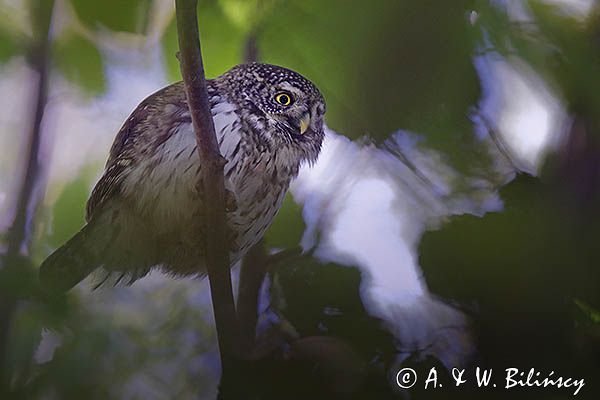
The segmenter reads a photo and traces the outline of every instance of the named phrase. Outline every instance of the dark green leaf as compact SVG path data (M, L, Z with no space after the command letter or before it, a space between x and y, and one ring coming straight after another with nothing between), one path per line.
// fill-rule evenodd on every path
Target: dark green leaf
M116 31L121 31L137 33L141 33L145 32L148 26L149 18L149 14L152 4L152 0L107 0L101 1L79 0L71 0L74 10L81 21L94 29L104 27Z
M202 52L206 76L210 78L220 75L230 68L240 63L242 59L244 36L243 31L224 15L223 11L216 3L200 2L198 9L199 19L199 26L202 48ZM176 23L174 19L165 33L163 40L163 46L168 73L174 81L181 79L179 62L175 56L179 52Z
M81 176L80 178L68 184L63 190L61 194L54 204L52 222L52 232L47 238L49 245L55 248L63 244L83 226L86 200L89 194L89 181Z
M102 58L98 49L94 44L83 37L72 33L68 33L60 38L54 43L53 54L54 63L67 79L74 83L85 90L92 95L96 95L103 92L106 86Z
M288 194L284 200L283 204L273 223L265 235L265 239L268 246L274 248L291 248L299 245L305 228L304 221L302 217L302 207L293 201L292 196Z
M6 31L4 31L0 26L0 63L8 60L12 57L21 52L22 52L22 46L13 35Z

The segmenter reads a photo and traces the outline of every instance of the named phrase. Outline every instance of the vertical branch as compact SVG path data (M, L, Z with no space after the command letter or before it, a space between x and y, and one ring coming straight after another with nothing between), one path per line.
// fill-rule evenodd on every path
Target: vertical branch
M37 73L38 77L35 96L36 96L35 106L32 110L31 119L31 126L26 141L26 148L24 172L16 201L15 216L8 233L6 252L0 261L0 272L5 280L10 279L9 275L18 273L22 247L28 245L28 237L35 207L34 191L38 178L39 169L38 160L41 138L41 126L47 99L49 52L49 32L52 15L54 0L44 0L37 2L33 2L31 6L32 25L34 34L29 54L30 64ZM6 364L8 334L17 302L12 293L0 293L0 391L6 383L9 377Z
M223 370L225 370L231 358L237 350L234 339L237 332L237 323L231 282L225 212L225 193L223 168L226 161L220 154L218 145L207 92L199 38L197 15L197 0L176 0L176 14L180 53L181 70L185 86L186 95L198 146L198 151L202 166L201 177L198 187L204 206L205 215L202 233L212 300Z
M255 339L258 316L258 301L262 284L266 274L268 256L265 247L264 239L250 249L243 259L240 274L238 290L237 312L239 323L240 348L245 356L252 357L255 345Z
M39 171L38 159L41 137L41 125L47 100L49 41L48 34L53 5L53 1L44 1L32 10L34 27L36 27L38 32L34 40L30 54L31 65L38 75L38 80L36 90L36 102L31 119L32 123L27 140L27 153L23 179L17 201L14 220L11 226L8 240L7 257L18 254L21 248L26 242L28 231L28 224L32 219L28 212L29 209L35 209L31 202Z
M34 195L39 169L38 160L41 138L41 128L47 97L47 90L49 47L49 30L53 6L52 0L32 4L31 13L34 36L29 51L30 64L37 73L37 84L35 90L35 105L32 109L31 119L31 126L25 140L24 165L22 178L15 203L15 215L7 236L7 247L0 263L0 271L3 281L19 282L15 275L21 272L21 268L24 263L20 262L23 247L27 248L31 223L33 219L33 213L36 209ZM17 302L14 293L0 292L0 391L9 391L10 369L6 362L9 331Z
M239 324L239 338L240 350L245 357L254 358L254 351L256 339L256 329L258 317L259 296L261 287L266 274L268 254L265 247L265 243L262 239L254 246L253 246L243 258L241 266L238 285L237 310L237 316ZM259 57L259 52L257 44L257 33L258 29L256 27L248 33L243 48L243 61L246 63L257 62Z
M244 44L243 53L243 59L245 63L257 62L259 58L259 51L257 41L257 28L248 33Z

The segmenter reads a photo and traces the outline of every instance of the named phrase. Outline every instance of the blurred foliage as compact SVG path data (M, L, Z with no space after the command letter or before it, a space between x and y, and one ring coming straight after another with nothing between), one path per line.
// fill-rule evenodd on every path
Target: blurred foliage
M100 1L78 0L69 0L81 22L94 29L103 28L118 31L137 33L142 33L146 31L148 26L150 13L153 1L151 0L106 0Z
M399 128L424 133L428 146L442 148L455 165L464 169L475 164L483 155L480 147L474 146L468 110L479 98L478 78L471 62L475 42L472 30L466 22L466 15L473 2L389 1L376 2L316 1L288 1L278 9L277 17L266 22L259 46L266 61L288 65L318 82L328 103L327 121L332 129L355 138L365 134L382 141Z
M67 33L58 38L53 44L52 53L53 59L56 66L67 79L82 89L91 96L100 94L105 90L106 86L102 58L101 54L95 44L84 37L73 33Z
M360 296L361 273L357 268L322 262L309 256L297 256L274 267L272 293L276 309L286 318L302 337L326 335L343 339L352 345L365 360L384 360L391 362L395 353L392 336L384 330L381 322L370 316L363 305Z
M243 28L235 24L231 19L227 18L224 11L215 0L200 2L198 7L199 21L199 29L202 42L202 51L206 76L210 78L218 76L228 69L240 63L242 58L244 41L244 32ZM175 55L179 51L176 24L173 19L163 38L163 47L167 70L173 80L181 80L179 62Z
M33 41L37 42L41 40L45 40L51 24L51 17L53 13L53 9L55 4L55 0L29 0L28 2L30 13L31 24L33 36Z
M543 66L538 63L531 63L542 74L552 75L561 87L563 94L570 104L570 111L577 114L588 116L594 120L595 135L600 135L600 117L597 112L600 108L600 79L590 79L590 77L600 76L600 10L596 10L596 14L591 17L588 24L582 25L557 14L556 10L538 1L532 2L532 8L541 31L550 45L554 47L554 52L545 60Z
M506 209L482 218L470 215L455 217L435 231L426 233L419 247L420 264L430 291L472 316L477 328L481 361L491 365L516 365L557 368L557 358L568 373L587 377L597 371L599 352L599 258L597 246L600 216L597 174L600 156L600 9L582 21L538 0L517 2L529 13L530 20L515 20L506 2L486 0L425 1L269 0L201 0L198 12L205 67L210 78L241 62L250 38L256 39L261 61L284 65L304 74L320 86L328 103L327 125L355 140L365 135L379 144L399 129L418 133L423 139L419 146L435 149L465 178L488 174L496 160L476 134L471 114L481 99L480 79L473 65L473 57L489 53L524 62L556 92L576 122L563 151L548 162L541 179L521 175L499 192ZM102 310L98 291L89 296L76 291L60 298L46 298L35 285L35 267L25 258L15 263L19 276L2 270L0 292L21 300L10 329L10 351L7 357L8 382L14 398L134 398L140 385L167 398L193 398L213 383L211 349L215 338L209 321L197 316L207 305L198 303L197 294L179 281L168 288L144 290L137 298L117 288L107 296L120 297ZM272 309L300 335L287 348L248 366L249 387L256 398L332 398L340 395L349 375L356 385L352 398L399 398L389 386L386 374L393 364L398 344L379 320L369 316L360 298L361 275L356 268L321 262L310 256L288 258L274 269L270 291L274 299ZM116 44L122 32L144 35L149 31L152 13L158 3L151 0L68 0L76 20L58 20L60 29L52 39L52 67L93 99L107 90L102 39L110 36ZM45 247L57 247L81 227L91 179L85 173L65 187L50 211L52 222L39 239ZM39 20L53 2L29 0L31 28L17 26L8 13L0 13L0 63L27 52L46 22ZM289 195L265 239L269 248L291 248L298 244L305 228L299 207ZM180 79L176 25L171 19L160 41L167 73L172 80ZM43 328L50 328L62 341L48 361L34 362ZM403 365L440 366L439 359L408 358ZM416 392L413 398L427 398L432 394ZM141 297L144 304L127 308ZM343 365L352 373L343 376Z
M587 321L593 324L600 324L600 312L592 307L587 303L579 299L575 299L575 303L577 306L585 316Z
M532 312L541 307L551 310L556 306L555 302L564 303L564 298L576 295L593 303L600 301L595 285L600 277L589 261L594 259L596 253L594 246L597 217L588 215L588 220L582 221L556 191L532 177L521 176L500 191L506 203L503 212L487 214L484 218L467 215L453 218L442 230L425 234L420 245L420 263L425 272L427 282L433 291L445 297L463 301L468 304L476 300L479 306L502 307L508 310L524 310L532 306Z
M62 191L60 195L53 205L51 233L47 235L47 244L53 248L56 248L64 243L76 232L82 227L85 221L85 212L86 202L89 195L89 178L83 175L76 180L68 184Z
M419 246L420 262L428 285L433 292L460 306L476 318L480 356L491 366L502 367L506 365L527 366L535 359L536 368L556 369L557 359L561 360L560 369L592 378L598 371L597 356L600 343L596 325L590 324L596 314L590 304L600 304L600 270L600 255L596 246L600 217L600 210L577 206L577 200L556 181L544 182L530 176L520 176L500 191L506 207L501 213L491 213L482 218L467 215L455 217L439 231L426 233ZM582 310L587 321L578 326L573 324L574 319L581 319Z
M238 398L275 399L328 399L332 398L355 399L371 398L386 399L395 398L383 372L392 363L396 353L393 337L385 331L381 322L369 316L360 299L360 273L356 268L321 262L311 256L295 256L273 266L271 290L272 310L283 319L280 324L291 328L298 337L291 340L289 346L263 359L245 366L238 372L243 378L243 387Z
M533 20L517 22L512 20L506 10L501 7L496 7L493 2L482 0L478 2L481 18L480 28L481 41L486 49L497 51L504 56L521 58L526 62L551 85L555 87L568 103L571 112L585 114L595 119L595 126L600 127L597 110L600 110L600 81L592 78L600 75L600 11L597 4L586 21L582 21L573 16L564 13L558 8L539 0L532 0L523 3L527 9L531 11Z
M292 196L289 193L284 200L282 206L277 215L277 217L265 235L265 239L268 247L275 248L291 248L296 246L300 243L305 227L304 221L302 217L302 207L293 200Z
M260 29L261 26L268 17L277 4L285 0L218 0L219 4L224 12L224 15L236 25L247 33Z
M0 23L0 62L4 62L8 60L12 57L20 52L22 48L22 46L17 37L7 29L3 29L3 27Z

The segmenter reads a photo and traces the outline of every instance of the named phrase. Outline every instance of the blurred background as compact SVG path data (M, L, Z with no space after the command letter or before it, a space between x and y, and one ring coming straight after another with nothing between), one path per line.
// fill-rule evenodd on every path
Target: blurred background
M303 168L263 243L267 254L302 246L303 254L274 258L260 296L257 344L270 350L241 374L249 399L343 399L504 398L568 398L574 391L527 388L510 392L467 388L449 389L451 368L524 368L587 379L579 398L596 398L600 390L600 129L600 5L594 0L457 0L453 1L241 0L199 1L199 24L206 75L214 78L240 62L257 60L293 68L315 82L328 102L326 141L318 163ZM220 367L207 280L171 278L155 272L128 287L93 289L86 280L62 298L47 298L36 285L36 270L42 260L83 226L86 199L102 171L113 138L131 111L149 94L180 78L173 0L0 0L0 355L0 399L216 399ZM436 365L445 391L424 391L422 383L403 391L396 385L395 374L404 366L426 371Z

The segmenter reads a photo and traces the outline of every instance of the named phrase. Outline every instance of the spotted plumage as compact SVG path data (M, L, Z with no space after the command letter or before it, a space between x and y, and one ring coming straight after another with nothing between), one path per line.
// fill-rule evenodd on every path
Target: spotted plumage
M203 218L202 195L196 188L202 168L184 92L183 83L179 82L160 90L143 101L129 117L115 138L104 173L94 189L87 205L86 224L82 230L49 257L40 268L41 281L52 288L67 290L98 268L114 282L131 283L146 274L155 266L175 275L204 275L205 267L199 238ZM289 184L303 162L314 162L319 154L323 137L323 119L325 104L320 92L310 81L290 70L272 65L254 63L237 66L218 78L207 81L208 94L220 151L227 161L224 170L226 188L234 197L235 207L227 213L227 221L232 233L230 260L233 264L263 236L281 205Z

